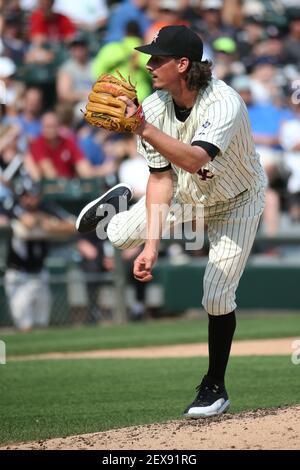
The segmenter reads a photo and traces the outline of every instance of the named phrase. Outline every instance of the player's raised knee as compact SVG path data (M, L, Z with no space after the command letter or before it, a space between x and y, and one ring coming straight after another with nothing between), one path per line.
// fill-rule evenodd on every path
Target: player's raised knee
M126 219L126 215L124 212L115 215L111 220L107 227L107 236L110 241L116 248L120 249L124 249L129 248L133 245L133 241L128 232L128 228L124 222Z

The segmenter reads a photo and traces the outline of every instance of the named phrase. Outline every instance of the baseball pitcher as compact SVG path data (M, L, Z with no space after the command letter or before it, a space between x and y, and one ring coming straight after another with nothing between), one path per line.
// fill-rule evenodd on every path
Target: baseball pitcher
M168 223L183 223L182 214L188 219L196 220L200 211L207 227L210 245L209 256L203 282L204 286L203 305L208 315L208 335L209 357L208 369L197 389L196 399L183 411L186 418L208 417L225 412L230 404L225 386L225 373L236 323L235 312L236 307L235 294L253 243L264 204L265 175L255 150L245 104L239 95L222 81L212 78L211 63L202 60L203 44L198 35L185 26L167 26L162 28L150 44L138 47L137 50L150 56L147 68L152 77L155 92L143 101L142 108L137 103L132 85L121 79L120 84L110 81L109 77L99 81L91 96L86 112L86 120L92 124L123 132L133 132L137 135L139 152L146 158L149 168L149 177L146 196L128 210L119 212L121 202L130 200L132 193L130 186L120 184L83 208L77 220L78 231L101 230L108 220L99 209L112 206L118 213L113 215L107 226L107 234L111 242L118 248L126 248L144 244L143 249L135 261L133 271L135 278L143 282L151 281L153 267L157 259L160 240ZM188 205L189 211L182 210Z

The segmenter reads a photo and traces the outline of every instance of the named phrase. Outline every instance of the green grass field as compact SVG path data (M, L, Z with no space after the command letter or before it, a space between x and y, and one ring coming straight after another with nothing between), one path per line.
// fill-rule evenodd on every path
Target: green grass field
M1 396L0 419L0 440L1 444L92 432L127 426L180 418L183 409L194 397L196 385L207 368L207 358L137 359L98 359L23 361L9 361L9 355L22 355L54 351L74 351L109 348L199 342L207 340L207 321L205 317L194 320L165 320L120 326L105 326L35 331L29 334L0 334L0 339L6 342L8 357L6 365L0 365L0 390ZM299 403L300 366L293 365L290 356L265 357L232 357L228 369L227 386L232 404L231 412L263 407L267 408ZM235 339L291 337L298 338L300 331L300 315L264 315L240 315Z
M0 385L1 401L0 419L2 424L0 431L0 443L6 443L27 440L34 440L99 431L118 427L162 421L180 418L183 409L194 397L194 389L206 366L206 360L202 358L183 359L104 359L13 362L1 368L1 381ZM232 412L263 407L277 407L282 405L299 403L299 368L291 363L290 357L254 357L242 358L232 357L228 372L227 387L232 403Z
M105 326L70 328L53 328L43 331L36 331L26 334L0 334L0 340L5 340L7 355L21 355L51 352L78 351L84 351L96 349L109 349L156 345L162 345L207 342L207 317L199 315L199 319L193 319L189 320L179 319L160 320L116 326ZM267 314L263 315L251 314L239 314L235 339L279 338L300 335L300 314Z

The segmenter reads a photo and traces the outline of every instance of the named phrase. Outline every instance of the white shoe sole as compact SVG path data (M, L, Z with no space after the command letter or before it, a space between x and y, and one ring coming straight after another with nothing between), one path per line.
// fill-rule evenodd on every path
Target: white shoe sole
M111 192L116 189L120 187L126 187L131 193L133 196L133 189L129 184L123 183L119 183L98 198L92 201L85 206L81 211L78 217L77 218L75 225L77 230L79 230L79 227L82 219L88 210L98 203Z
M198 410L193 412L188 413L190 412L184 414L183 417L187 419L195 419L205 417L209 417L218 415L224 413L229 409L230 405L230 400L226 400L218 410L214 409L212 404L210 407L198 408ZM196 406L194 409L197 410Z

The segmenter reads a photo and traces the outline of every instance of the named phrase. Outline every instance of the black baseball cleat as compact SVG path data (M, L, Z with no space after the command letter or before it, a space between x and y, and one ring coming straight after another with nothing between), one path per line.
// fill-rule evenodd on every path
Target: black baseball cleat
M217 415L224 413L229 409L230 403L226 390L224 386L212 383L205 375L201 383L201 384L196 387L197 395L194 401L185 410L183 414L184 418L194 418L209 417Z
M111 214L110 218L117 213L128 208L127 206L133 195L133 190L130 185L121 183L116 185L100 197L89 203L82 209L76 221L76 228L79 232L84 233L90 232L96 229L98 224L105 218L105 223L108 224L109 220L107 214Z

